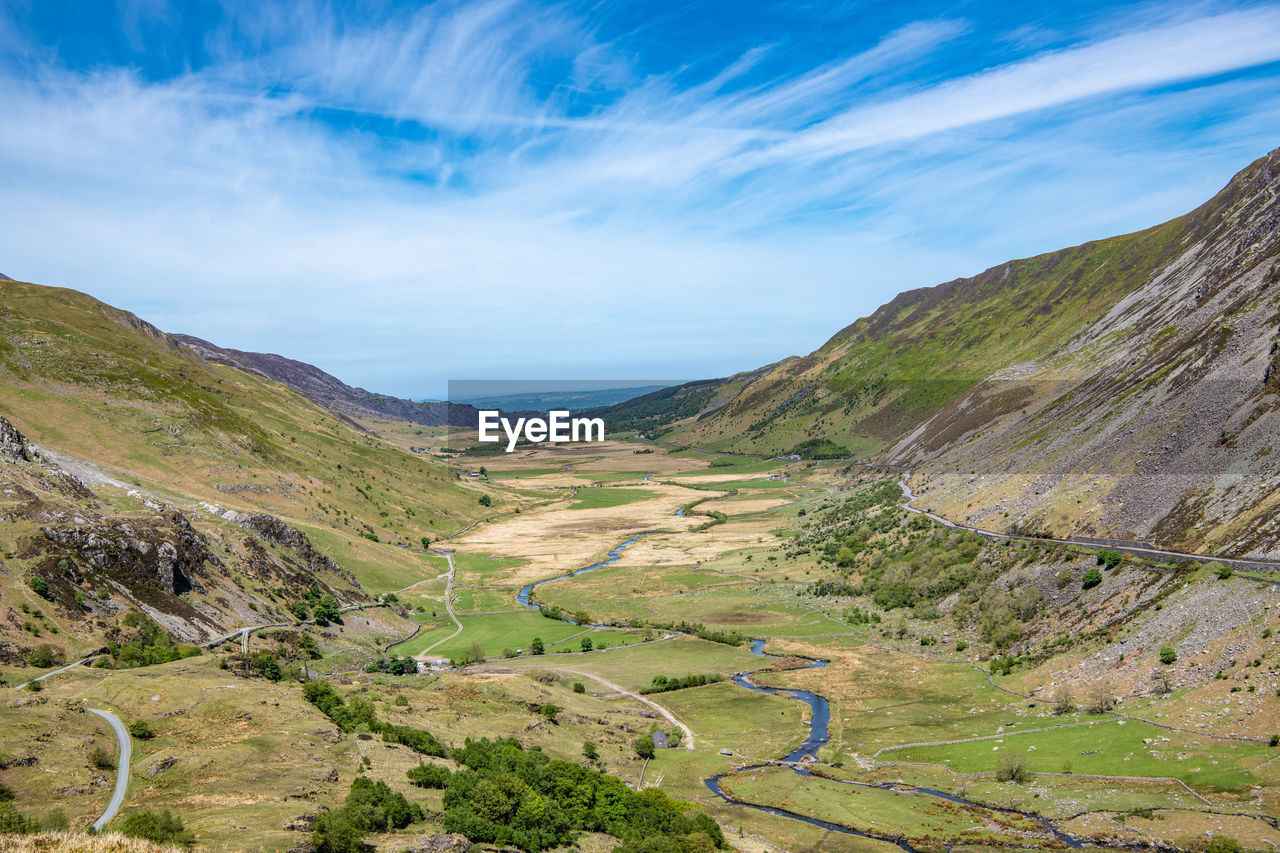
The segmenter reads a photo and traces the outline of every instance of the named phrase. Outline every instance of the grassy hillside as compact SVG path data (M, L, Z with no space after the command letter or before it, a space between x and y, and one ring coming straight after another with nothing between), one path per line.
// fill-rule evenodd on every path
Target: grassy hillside
M417 543L422 535L436 538L466 524L475 514L477 495L436 462L390 446L280 384L230 368L205 362L147 323L78 292L7 281L0 286L0 410L37 445L93 462L123 481L241 511L262 511L332 527L352 535L371 534L383 541Z
M688 385L662 392L669 404L662 413L649 413L650 423L675 426L664 438L713 448L772 453L797 452L810 457L876 454L898 441L979 381L1001 369L1030 360L1068 342L1077 331L1102 317L1120 298L1143 285L1176 260L1186 248L1212 233L1248 192L1255 175L1266 166L1262 159L1242 172L1215 198L1191 213L1150 229L998 265L976 276L903 293L871 315L844 328L813 354L774 365L711 411L705 405L692 412L689 400L709 396L705 386ZM995 413L1019 407L1020 397L991 401Z

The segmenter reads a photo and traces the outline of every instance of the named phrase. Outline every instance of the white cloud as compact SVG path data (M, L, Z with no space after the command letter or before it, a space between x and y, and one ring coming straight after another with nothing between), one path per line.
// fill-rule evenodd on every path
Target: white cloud
M243 25L264 45L252 59L211 37L217 62L174 79L152 83L127 70L70 73L48 60L0 74L0 102L10 131L0 135L0 272L78 287L177 331L312 360L354 383L401 394L439 394L447 377L549 372L691 377L743 369L809 349L898 290L974 272L1007 257L1144 225L1197 203L1248 159L1274 144L1276 79L1269 77L1152 93L1151 87L1280 59L1280 13L1270 6L1168 21L940 82L913 83L912 70L975 37L964 22L928 21L900 27L863 52L786 75L769 74L776 46L762 45L699 76L684 68L650 72L563 9L484 1L426 10L352 29L300 7L264 10ZM316 119L325 108L414 122L400 138ZM1195 128L1200 115L1223 110L1216 131ZM0 39L16 38L0 18Z

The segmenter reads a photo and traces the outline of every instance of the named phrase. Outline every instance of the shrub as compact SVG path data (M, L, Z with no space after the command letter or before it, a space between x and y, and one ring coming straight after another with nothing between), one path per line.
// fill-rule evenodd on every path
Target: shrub
M102 770L113 770L117 767L113 756L100 746L95 746L91 752L90 757L90 762L93 767Z
M128 730L130 735L135 738L142 740L149 740L155 738L155 732L145 720L137 720L129 725Z
M1096 566L1088 569L1085 573L1082 579L1082 589L1088 589L1101 584L1103 578L1100 570Z
M551 722L556 724L558 714L560 710L558 706L552 703L546 703L541 706L540 711L541 715Z
M452 774L447 768L439 765L422 763L418 766L407 771L407 775L411 783L418 787L434 789L445 789Z
M645 735L635 740L633 746L637 756L643 759L653 759L657 753L651 735Z
M1215 836L1206 843L1204 849L1206 853L1242 853L1243 849L1239 842L1232 838L1224 836Z
M1235 572L1232 567L1220 564L1216 571L1217 579L1224 580L1231 578Z
M1014 782L1020 784L1028 784L1034 777L1026 757L1010 753L1005 753L1000 762L995 773L995 781L1000 782Z
M545 651L544 645L542 639L536 636L531 643L530 650L533 655L543 655Z
M582 750L584 757L593 761L599 759L599 754L597 746L593 741L585 741Z
M48 668L65 663L65 654L61 649L48 644L42 644L31 651L27 658L28 665L38 668Z
M1177 655L1174 648L1165 646L1159 649L1159 659L1162 664L1167 665L1173 664L1177 659Z
M403 694L397 694L393 701L393 705L400 707L408 707L410 703L407 697Z
M1273 734L1269 741L1269 746L1274 747L1280 746L1280 734Z
M141 838L161 844L189 847L194 843L194 835L186 829L181 819L173 815L167 809L162 811L139 810L129 813L120 824L120 832L128 837Z
M29 587L38 595L47 599L50 595L50 588L48 582L39 576L34 576L29 581Z
M384 742L403 744L413 751L423 755L442 757L446 756L446 750L443 744L433 735L427 731L408 726L399 726L383 723L381 727Z
M7 834L31 834L39 831L39 824L34 820L19 812L11 802L0 805L0 833Z
M572 687L573 692L576 694L585 694L585 685L581 682L575 682Z

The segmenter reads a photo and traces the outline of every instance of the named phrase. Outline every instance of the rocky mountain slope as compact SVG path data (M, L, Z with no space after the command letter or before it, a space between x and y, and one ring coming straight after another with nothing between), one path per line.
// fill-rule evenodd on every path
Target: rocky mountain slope
M906 293L842 330L816 352L772 366L728 394L716 383L717 404L692 411L678 404L707 393L706 386L688 385L662 392L670 403L647 415L668 440L718 449L833 458L856 457L915 467L926 506L995 529L1102 535L1155 541L1166 546L1259 554L1274 548L1280 535L1268 522L1278 482L1270 459L1275 393L1280 387L1276 273L1280 154L1278 150L1245 168L1215 197L1191 213L1150 229L999 265L976 276ZM613 415L615 422L627 420L643 397Z
M16 659L58 627L58 644L76 652L94 649L128 612L139 612L178 640L196 643L248 624L288 621L293 603L328 595L343 605L368 601L368 572L413 571L427 565L421 545L468 524L479 512L478 491L433 459L396 448L275 380L209 359L141 319L77 292L7 280L0 283L0 554L0 639Z

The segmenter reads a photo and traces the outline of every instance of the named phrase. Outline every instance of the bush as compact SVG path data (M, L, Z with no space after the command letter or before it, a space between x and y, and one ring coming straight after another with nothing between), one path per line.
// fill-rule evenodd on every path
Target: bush
M585 694L585 685L581 682L575 682L572 687L573 692L576 694Z
M1206 853L1242 853L1243 849L1239 842L1232 838L1224 836L1215 836L1206 843L1204 849Z
M534 637L530 645L531 654L536 655L543 655L545 651L544 644L540 637Z
M39 824L34 820L19 812L12 803L5 803L0 808L0 833L7 834L31 834L40 831Z
M540 712L546 719L552 723L556 723L560 708L556 705L552 703L546 703L541 706Z
M27 658L28 665L38 668L48 668L65 664L65 654L63 650L49 644L42 644L31 651Z
M1232 567L1224 565L1219 565L1216 571L1217 579L1224 580L1231 578L1235 572Z
M1024 756L1008 753L1004 754L995 773L995 781L1000 782L1014 782L1020 784L1026 784L1032 781L1034 776L1027 760Z
M597 745L591 741L585 741L582 750L584 757L593 761L598 759L599 755Z
M37 576L33 576L28 583L30 588L38 595L44 598L48 599L50 595L50 588L48 582Z
M443 757L447 754L444 745L433 735L427 731L408 726L399 726L383 723L381 727L384 742L402 744L419 754L439 757Z
M1159 659L1162 664L1167 665L1173 664L1177 659L1177 655L1174 648L1165 646L1159 649Z
M411 783L418 787L434 789L445 789L452 774L447 768L439 765L422 763L418 766L407 771L407 775Z
M129 837L146 839L161 844L189 847L194 843L194 835L186 829L181 819L173 815L167 809L162 811L139 810L129 813L120 824L120 832Z
M155 732L145 720L137 720L129 725L128 730L130 735L135 738L142 740L149 740L155 738Z
M95 746L91 752L90 757L90 762L93 767L102 770L113 770L117 767L113 756L100 746Z
M656 752L652 736L645 735L635 740L633 746L637 756L643 759L654 759Z
M1088 589L1101 584L1103 578L1100 570L1096 566L1088 569L1085 573L1082 579L1082 589Z
M1280 734L1273 734L1269 741L1269 746L1274 747L1280 746Z

